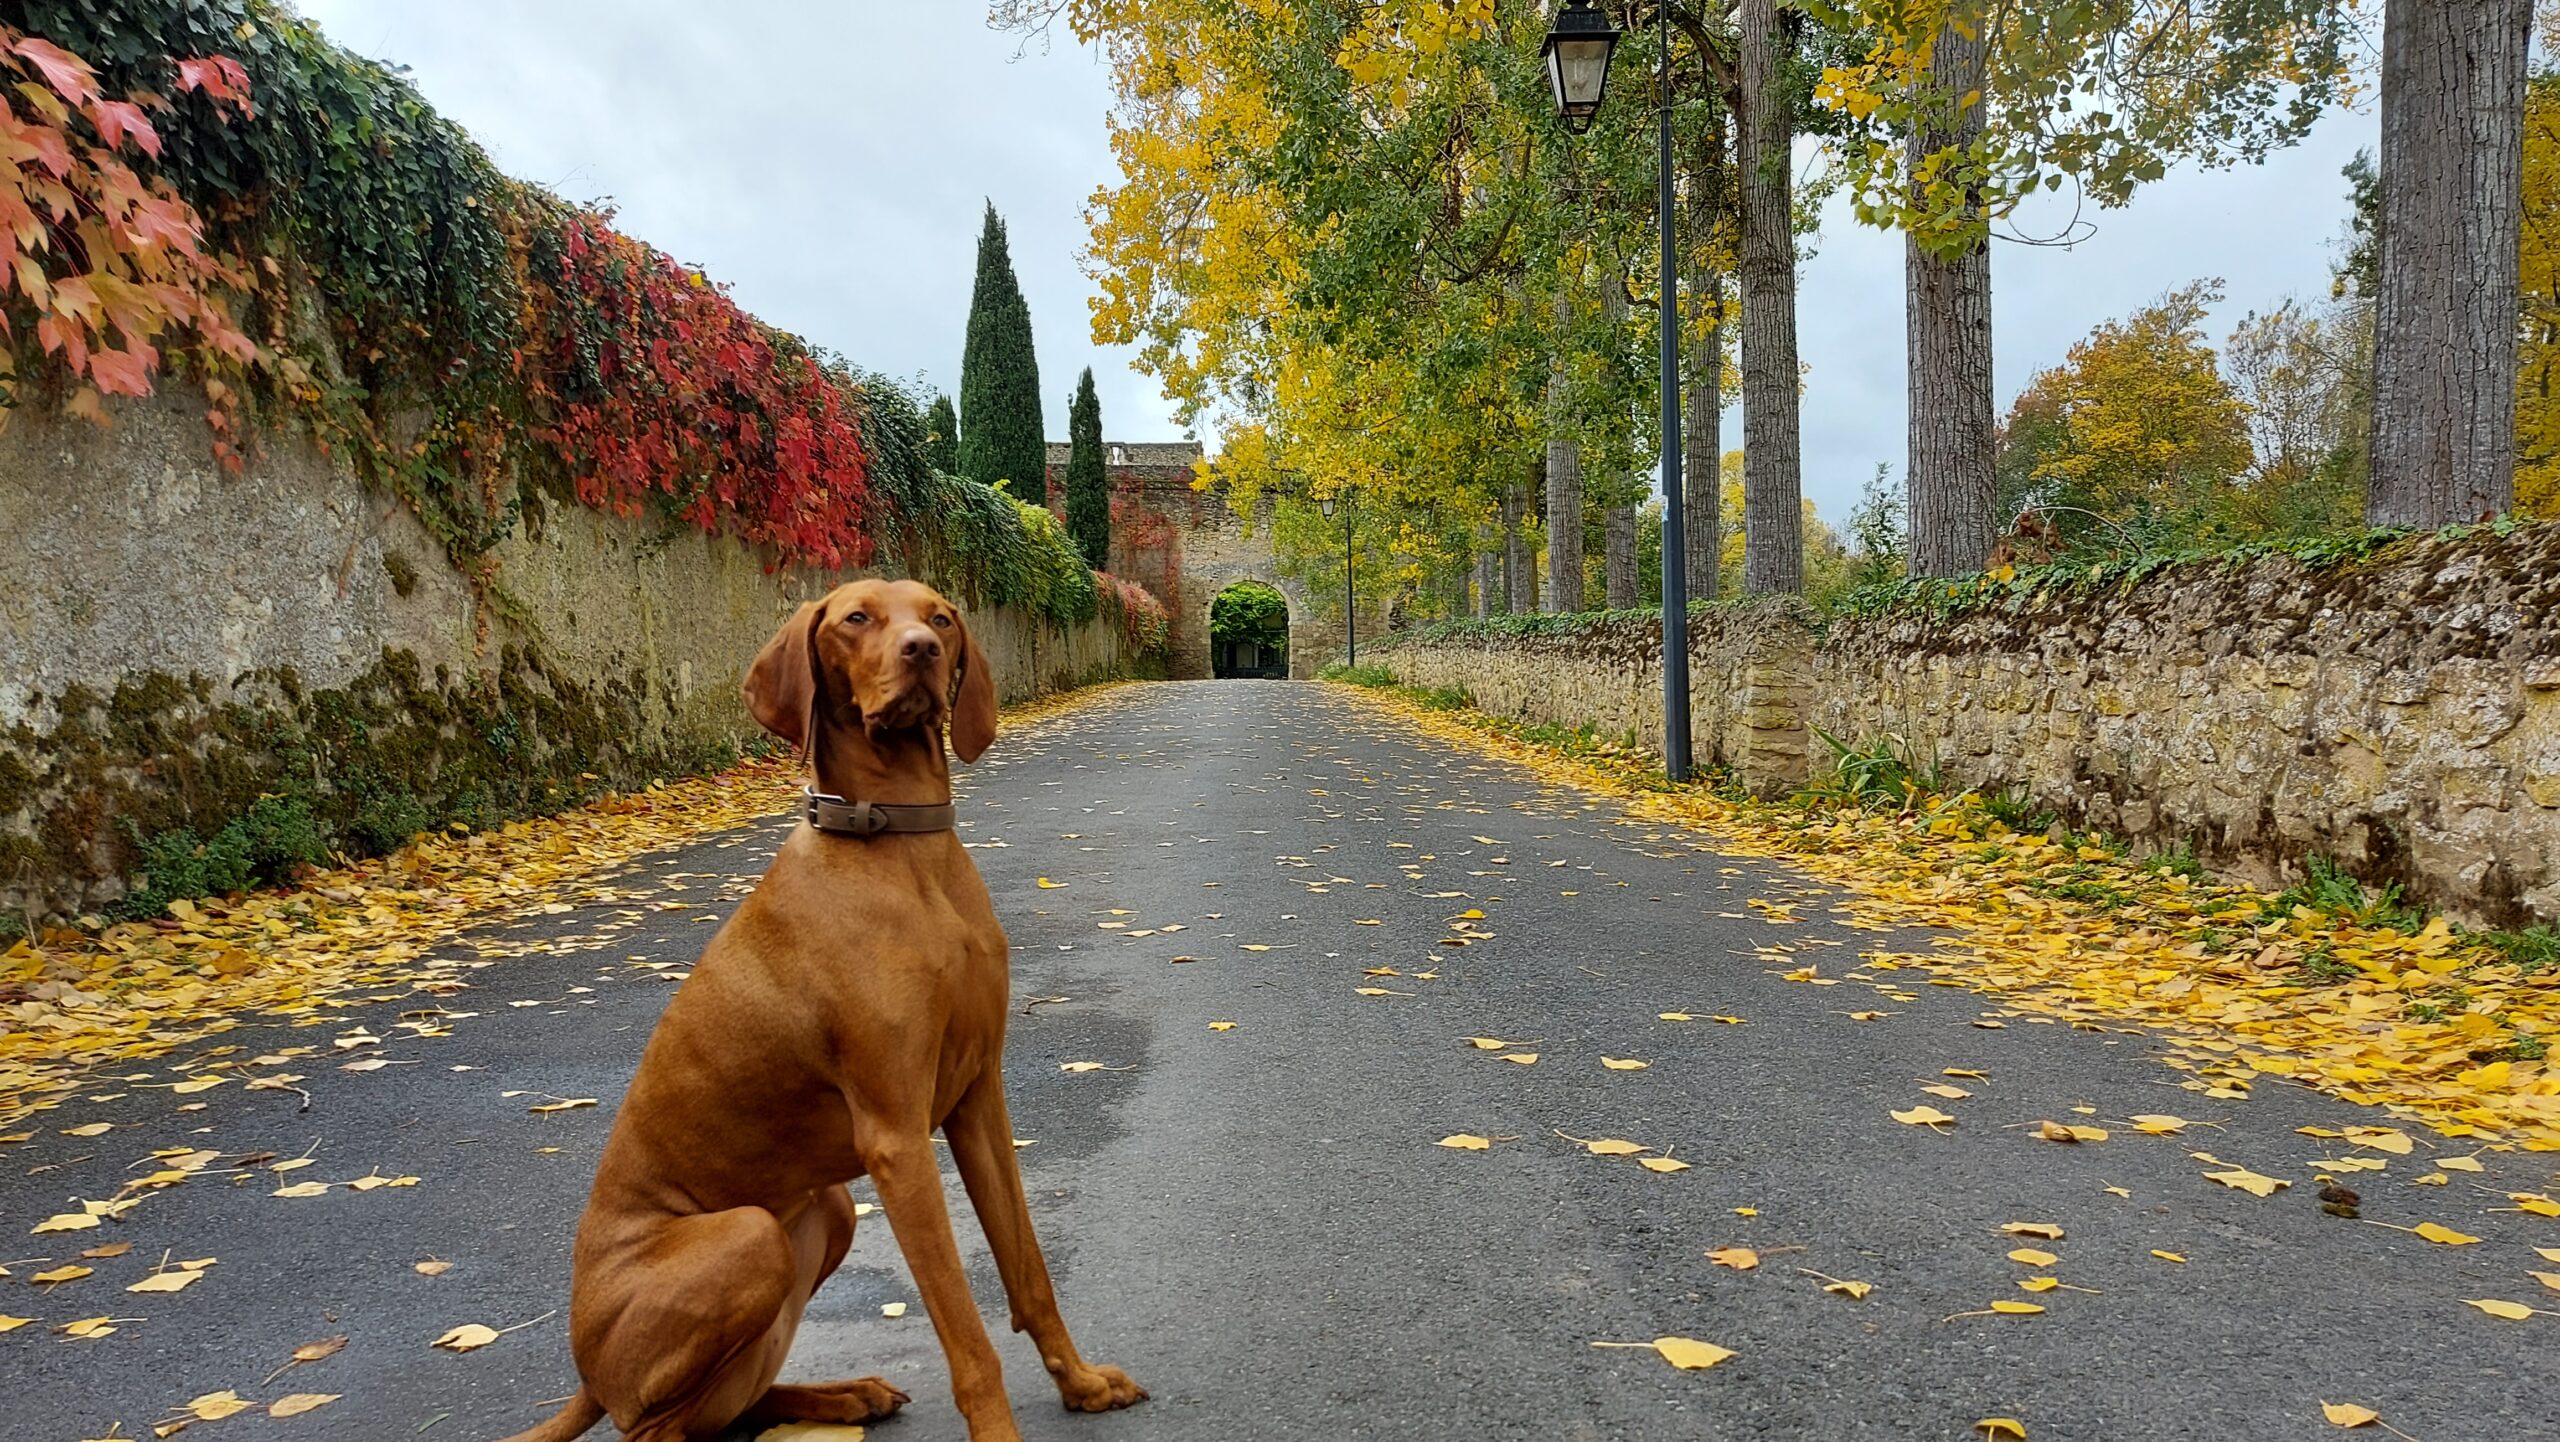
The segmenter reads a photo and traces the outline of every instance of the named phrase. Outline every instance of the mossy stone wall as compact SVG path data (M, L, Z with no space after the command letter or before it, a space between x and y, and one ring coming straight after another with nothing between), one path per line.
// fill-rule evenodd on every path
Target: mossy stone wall
M1782 605L1705 608L1692 623L1692 705L1697 753L1763 794L1799 786L1825 753L1814 729L1853 744L1896 735L1960 786L2018 793L2074 824L2163 849L2186 844L2216 866L2263 882L2294 878L2311 855L2332 857L2370 884L2395 883L2458 920L2502 926L2560 919L2560 524L2401 540L2363 558L2322 565L2282 556L2179 564L2131 583L2024 587L1991 603L1937 606L1916 600L1880 614L1817 622ZM1539 618L1441 628L1377 648L1375 659L1414 684L1464 687L1489 711L1660 742L1659 623L1650 615Z
M745 665L792 607L853 575L782 567L736 541L555 502L498 549L489 585L475 587L401 503L363 487L337 462L294 437L272 437L242 477L215 466L198 399L173 383L156 399L116 406L109 430L24 409L0 437L0 531L13 539L0 580L0 909L35 920L128 903L145 858L173 856L172 841L357 853L382 849L427 826L490 823L722 762L760 739L737 697ZM1137 669L1115 624L1100 620L1067 631L1003 607L970 618L1008 700Z

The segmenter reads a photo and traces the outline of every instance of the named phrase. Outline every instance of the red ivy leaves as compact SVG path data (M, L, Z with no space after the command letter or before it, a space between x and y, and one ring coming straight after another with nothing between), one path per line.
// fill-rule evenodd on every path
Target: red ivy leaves
M536 362L560 373L561 419L544 436L566 458L583 502L629 515L654 496L698 528L775 546L783 560L837 568L868 563L873 545L865 523L867 458L846 392L806 353L753 318L699 274L588 215L568 222L558 286L572 308L552 337L554 353Z
M200 91L214 101L217 109L226 104L235 106L243 119L253 119L255 113L251 102L247 72L240 62L227 55L204 58L181 58L176 61L179 92Z
M1170 616L1165 606L1142 585L1096 570L1094 576L1098 592L1115 600L1120 610L1125 637L1137 653L1146 654L1161 649L1169 638Z
M243 287L244 275L205 247L201 218L162 180L144 180L118 156L128 148L156 156L161 142L137 101L106 98L84 59L41 39L0 28L0 68L31 77L0 92L0 302L0 330L32 313L38 341L82 382L68 408L103 422L102 394L146 395L162 360L161 345L169 331L192 331L199 351L218 364L249 365L259 354L219 297L224 290ZM222 382L208 374L217 454L227 468L240 469Z

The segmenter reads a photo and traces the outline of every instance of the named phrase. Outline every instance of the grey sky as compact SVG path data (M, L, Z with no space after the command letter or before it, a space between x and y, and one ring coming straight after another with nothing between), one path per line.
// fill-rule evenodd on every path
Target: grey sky
M578 200L612 197L627 231L723 279L757 315L878 369L955 391L982 204L991 197L1009 224L1014 259L1033 315L1051 434L1061 436L1076 370L1093 365L1113 439L1168 439L1178 434L1157 384L1090 340L1083 202L1115 176L1103 129L1110 78L1089 52L1066 42L1016 58L1015 39L986 30L979 0L732 0L710 8L690 0L304 0L299 7L349 49L411 67L425 96L476 135L505 169ZM2326 292L2328 248L2346 213L2339 166L2375 132L2371 115L2332 116L2305 146L2260 169L2171 175L2122 212L2095 214L2096 236L2070 251L2001 245L1995 254L1994 303L2000 404L2096 324L2202 275L2229 282L2215 338L2248 310ZM1827 517L1843 516L1877 461L1902 461L1901 241L1860 228L1837 205L1801 281L1806 489Z

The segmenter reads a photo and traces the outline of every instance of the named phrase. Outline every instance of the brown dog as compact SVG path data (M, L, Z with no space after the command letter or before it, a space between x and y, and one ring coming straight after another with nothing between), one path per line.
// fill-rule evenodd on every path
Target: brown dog
M909 1399L879 1377L811 1385L775 1384L808 1299L848 1252L856 1224L845 1182L871 1176L950 1365L956 1401L974 1442L1019 1442L999 1365L964 1275L930 1133L941 1126L1009 1294L1013 1330L1030 1332L1069 1409L1102 1412L1147 1397L1120 1369L1086 1364L1068 1336L1031 1225L999 1072L1008 1010L1008 945L982 881L950 827L943 727L963 761L976 761L996 732L994 680L953 606L922 583L861 580L799 608L754 661L744 693L758 723L808 752L818 792L889 809L839 808L819 820L861 832L878 816L898 818L894 829L864 836L802 822L761 882L715 937L655 1028L605 1150L574 1248L570 1336L583 1385L560 1415L510 1442L567 1442L609 1414L631 1442L700 1442L738 1422L862 1422L887 1415Z

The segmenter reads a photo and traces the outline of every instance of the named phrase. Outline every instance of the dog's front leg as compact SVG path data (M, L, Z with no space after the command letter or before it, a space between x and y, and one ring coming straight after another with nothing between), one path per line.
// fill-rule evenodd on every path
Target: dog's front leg
M971 1294L962 1265L927 1124L920 1118L901 1123L863 1124L863 1160L946 1355L957 1406L969 1426L972 1442L1021 1442L1005 1391L1000 1363Z
M1118 1367L1089 1365L1077 1350L1060 1315L1052 1283L1031 1223L999 1071L991 1065L968 1090L944 1124L944 1131L1008 1293L1013 1329L1030 1333L1068 1408L1091 1413L1129 1406L1149 1395Z

